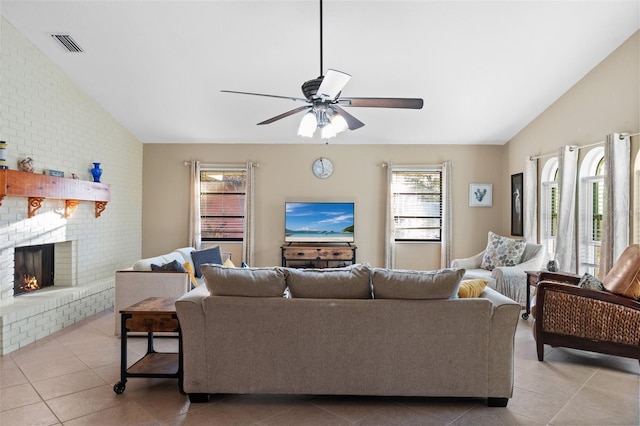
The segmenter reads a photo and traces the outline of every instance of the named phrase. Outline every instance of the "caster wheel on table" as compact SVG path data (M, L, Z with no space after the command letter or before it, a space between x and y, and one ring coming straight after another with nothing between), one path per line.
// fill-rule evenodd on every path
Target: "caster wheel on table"
M114 385L113 389L116 394L122 394L125 390L125 383L124 383L120 381Z
M525 313L522 314L522 319L527 320L529 316L529 314L525 312Z

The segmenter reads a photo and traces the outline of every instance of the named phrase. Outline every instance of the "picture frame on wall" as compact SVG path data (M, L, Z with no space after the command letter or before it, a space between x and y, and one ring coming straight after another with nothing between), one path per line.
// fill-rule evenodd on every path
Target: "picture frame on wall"
M524 217L523 204L523 173L519 173L511 175L511 235L516 236L523 236L523 222Z
M474 207L492 207L492 184L488 183L469 183L469 206Z

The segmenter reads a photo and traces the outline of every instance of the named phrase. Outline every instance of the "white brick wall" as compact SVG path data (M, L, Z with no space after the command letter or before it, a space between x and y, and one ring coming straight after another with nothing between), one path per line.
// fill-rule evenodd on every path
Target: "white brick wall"
M34 218L27 218L27 198L6 197L0 206L0 317L2 328L0 353L4 354L111 306L113 295L113 278L116 270L130 265L141 257L142 144L92 100L43 54L32 45L7 21L0 17L0 139L8 142L7 161L10 168L17 169L18 159L33 157L38 174L44 169L62 170L68 178L73 172L85 180L92 180L89 170L93 162L100 162L103 169L102 182L111 184L111 199L100 218L94 218L94 203L82 202L72 217L66 220L62 213L64 202L47 198ZM18 246L61 242L73 242L59 261L66 269L60 277L61 284L74 287L53 291L74 290L74 297L67 294L47 296L50 300L34 309L16 301L29 295L13 298L14 248ZM93 293L96 286L102 290Z

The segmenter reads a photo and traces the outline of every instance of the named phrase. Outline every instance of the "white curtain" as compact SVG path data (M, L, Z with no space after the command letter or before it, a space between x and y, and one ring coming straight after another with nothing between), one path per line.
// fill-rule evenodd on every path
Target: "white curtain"
M630 138L616 133L607 135L605 142L605 161L604 190L603 224L600 259L600 276L604 277L629 243L629 225L630 207L629 202L630 180Z
M255 228L254 223L254 212L255 208L254 189L255 184L254 175L254 169L259 164L249 161L246 164L246 190L245 203L244 226L243 253L243 261L250 266L253 266L255 250L254 241L254 232Z
M201 227L200 204L200 161L190 161L190 189L189 208L190 212L189 221L189 246L199 249L201 248Z
M383 167L386 167L387 189L386 215L385 236L385 268L395 268L395 223L393 213L393 193L392 189L393 169L391 161L383 164Z
M559 191L558 224L559 234L557 238L556 257L559 270L569 272L576 272L575 240L576 242L575 227L576 180L577 174L577 169L578 149L573 146L564 146L560 149L558 170L559 180L558 185Z
M452 162L444 162L442 169L442 218L441 241L441 268L446 268L450 267L451 261L452 241L452 237L451 233L452 229L451 177Z
M524 200L523 198L524 205L524 237L528 242L537 243L537 180L538 176L537 169L538 161L529 157L528 156L525 162L524 183Z

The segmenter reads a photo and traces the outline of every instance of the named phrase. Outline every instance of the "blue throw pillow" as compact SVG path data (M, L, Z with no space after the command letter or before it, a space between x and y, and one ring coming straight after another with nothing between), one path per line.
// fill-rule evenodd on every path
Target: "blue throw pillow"
M187 272L185 268L176 260L173 261L159 266L160 265L151 264L151 270L160 272L167 271Z
M198 278L202 277L202 272L199 265L206 264L223 264L221 256L220 247L216 246L211 248L200 250L190 252L193 261L195 270L195 274Z

